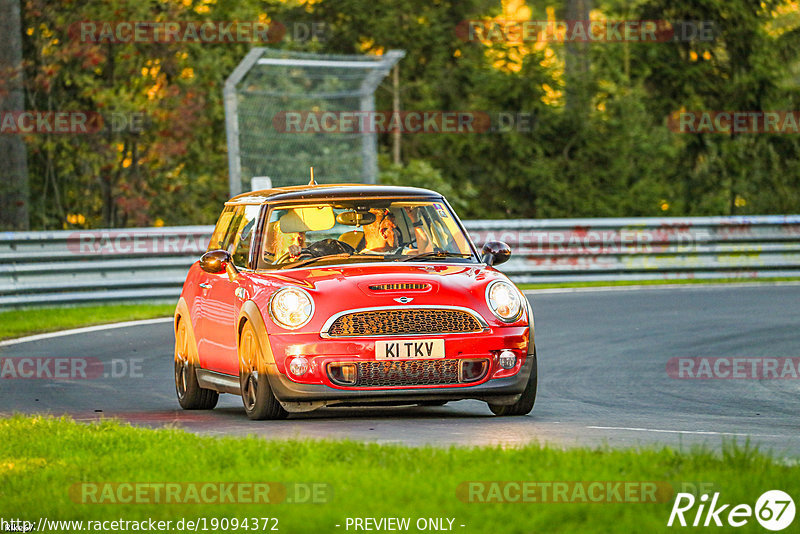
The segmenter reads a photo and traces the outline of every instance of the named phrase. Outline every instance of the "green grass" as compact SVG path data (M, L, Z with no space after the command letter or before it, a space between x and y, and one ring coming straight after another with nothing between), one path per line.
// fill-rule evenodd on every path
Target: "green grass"
M0 339L14 338L34 334L106 323L162 317L168 317L174 314L175 304L121 304L119 305L101 305L66 307L39 307L4 311L0 312Z
M454 531L466 533L557 532L668 532L666 525L674 498L670 495L659 503L523 503L470 503L461 501L455 491L465 481L664 481L676 487L683 483L712 483L725 503L754 505L759 495L769 489L781 489L796 497L800 496L800 465L779 462L747 446L727 446L720 454L698 449L683 453L670 449L557 449L534 445L518 448L413 448L341 441L271 441L255 438L225 438L201 437L175 429L149 430L107 421L82 425L68 419L17 416L0 420L0 509L1 518L112 520L278 517L280 531L293 533L344 532L347 517L454 517ZM330 499L326 503L214 504L83 504L77 492L70 496L70 488L79 483L173 483L226 481L292 484L328 484ZM753 518L738 532L764 532ZM252 425L292 425L296 422L256 422Z
M699 284L716 284L749 283L756 284L763 283L786 282L793 282L800 281L800 277L779 277L766 279L740 278L696 279L652 280L593 281L587 282L574 282L531 284L518 284L519 288L524 290L535 289L566 288L599 287L633 286L646 285Z

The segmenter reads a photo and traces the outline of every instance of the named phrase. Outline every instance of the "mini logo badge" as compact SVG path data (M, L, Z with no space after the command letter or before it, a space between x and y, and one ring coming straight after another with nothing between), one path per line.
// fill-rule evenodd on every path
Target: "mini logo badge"
M392 299L399 303L404 304L406 304L411 302L415 299L412 298L403 296L403 297Z

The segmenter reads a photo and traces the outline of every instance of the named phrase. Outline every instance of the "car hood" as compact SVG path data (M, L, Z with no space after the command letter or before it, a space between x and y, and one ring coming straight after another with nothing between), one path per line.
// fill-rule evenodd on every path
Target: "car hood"
M328 314L343 310L367 307L395 306L399 304L416 305L447 305L468 307L474 309L485 308L485 287L493 280L507 280L506 276L493 268L481 264L431 263L409 264L391 264L381 263L316 267L256 274L252 277L255 293L265 300L278 288L288 286L297 286L309 291L314 297L318 310ZM412 300L405 302L397 300L404 297Z

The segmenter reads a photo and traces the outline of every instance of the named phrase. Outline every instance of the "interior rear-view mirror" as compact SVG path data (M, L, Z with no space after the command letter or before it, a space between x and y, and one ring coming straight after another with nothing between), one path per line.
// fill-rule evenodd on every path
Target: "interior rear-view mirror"
M339 213L336 217L336 221L341 224L349 226L362 226L371 224L375 222L377 218L375 214L368 211L346 211Z

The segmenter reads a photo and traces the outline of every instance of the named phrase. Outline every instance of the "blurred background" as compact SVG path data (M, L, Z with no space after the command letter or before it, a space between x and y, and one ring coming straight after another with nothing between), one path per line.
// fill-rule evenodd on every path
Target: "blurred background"
M797 1L700 0L491 0L239 0L0 0L0 91L2 110L85 111L100 113L107 120L103 130L87 135L13 134L7 121L0 137L0 174L2 178L1 228L43 230L212 224L228 196L228 166L223 99L223 83L253 46L312 53L381 55L393 49L406 51L396 71L383 79L375 92L376 110L472 110L523 118L527 121L474 134L378 134L378 181L434 188L447 196L464 219L724 215L794 213L800 205L800 133L680 133L667 125L671 114L687 110L798 110L800 71L800 6ZM714 26L711 36L698 33L654 42L614 39L598 42L521 39L486 32L464 36L466 21L508 22L533 21L643 20L708 22ZM267 43L153 42L95 42L74 35L79 21L257 21L280 24L282 31Z

